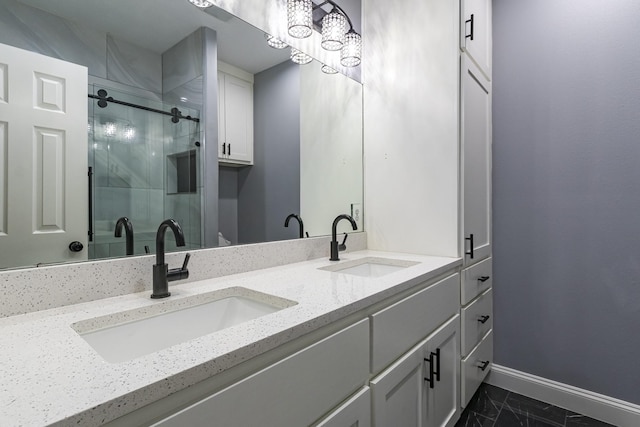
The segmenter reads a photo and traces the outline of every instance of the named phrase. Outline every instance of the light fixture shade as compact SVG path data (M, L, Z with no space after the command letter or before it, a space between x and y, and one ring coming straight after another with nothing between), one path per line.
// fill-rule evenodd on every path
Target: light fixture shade
M269 34L265 34L265 37L269 46L276 49L283 49L287 47L288 47L288 45L277 38Z
M287 0L288 26L288 32L292 37L299 38L304 38L309 37L312 33L312 27L313 23L312 16L312 0Z
M332 11L323 17L322 22L322 38L321 45L325 50L334 51L340 50L343 46L345 39L345 35L347 32L347 18L334 7Z
M291 51L291 60L296 63L299 64L303 65L308 63L312 61L312 57L298 50L299 49L292 48Z
M337 72L336 70L329 66L325 64L323 64L321 68L321 70L323 73L330 74L336 74Z
M353 30L349 30L345 37L345 42L343 47L341 51L341 64L346 67L355 67L361 63L362 47L362 41L361 36L354 31Z
M207 8L214 5L214 4L206 0L189 0L189 2L200 8Z

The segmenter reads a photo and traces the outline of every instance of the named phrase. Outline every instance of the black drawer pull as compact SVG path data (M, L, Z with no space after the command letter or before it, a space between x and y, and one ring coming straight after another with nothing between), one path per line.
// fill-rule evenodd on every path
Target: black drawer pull
M483 371L485 371L486 370L490 363L490 361L481 361L477 367Z
M483 315L478 318L478 321L483 324L484 324L489 320L490 316L488 315Z
M490 276L482 276L477 279L478 281L483 283L490 279Z

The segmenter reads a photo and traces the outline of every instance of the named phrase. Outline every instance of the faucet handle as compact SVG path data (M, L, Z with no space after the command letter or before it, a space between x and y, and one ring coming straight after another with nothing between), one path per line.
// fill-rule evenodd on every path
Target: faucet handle
M185 256L183 264L181 269L183 270L187 270L187 266L191 256L190 252L189 254L188 252Z
M344 238L342 242L338 247L338 250L341 251L342 251L346 250L346 243L345 245L348 235L345 231L344 236Z

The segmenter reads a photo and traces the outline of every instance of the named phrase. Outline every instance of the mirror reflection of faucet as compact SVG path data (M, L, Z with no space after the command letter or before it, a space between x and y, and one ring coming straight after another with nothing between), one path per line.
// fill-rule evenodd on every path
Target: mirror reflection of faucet
M302 219L299 215L293 213L289 215L286 218L284 226L288 228L289 222L289 221L293 218L297 220L299 224L299 238L301 238L305 237L304 226ZM309 237L308 233L306 233L306 237Z
M151 298L155 299L168 297L172 294L168 290L168 282L172 281L185 279L189 277L189 272L187 267L190 257L189 253L186 254L182 267L169 270L168 266L165 262L165 248L164 241L167 228L172 230L178 247L185 246L184 234L182 229L178 222L172 219L167 219L161 223L158 229L156 237L156 263L153 267L153 291Z
M134 238L133 227L131 221L126 217L120 217L117 221L115 226L114 237L118 238L122 237L122 229L125 228L126 250L126 255L129 256L134 254Z
M337 216L333 222L332 229L332 240L330 244L330 261L339 261L339 257L338 255L339 251L343 251L346 250L346 241L348 236L347 233L344 233L344 238L341 244L338 244L337 237L337 226L339 222L343 219L348 220L351 224L353 230L357 230L357 225L354 219L350 215L342 214Z

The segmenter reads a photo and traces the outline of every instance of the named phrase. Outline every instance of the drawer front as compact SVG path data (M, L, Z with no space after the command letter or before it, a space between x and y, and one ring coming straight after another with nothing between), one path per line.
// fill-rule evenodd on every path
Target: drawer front
M401 355L459 311L459 274L454 274L415 294L410 296L371 316L372 326L372 358L371 373L378 373Z
M461 373L462 377L461 398L461 405L464 409L490 370L493 362L493 335L491 330L484 338L481 342L472 352L468 357L462 360L462 364Z
M472 301L477 296L491 287L492 287L492 258L489 258L462 271L461 296L461 305L465 305Z
M467 356L482 339L491 328L492 330L493 319L492 290L489 289L469 305L462 309L462 338L461 353L462 357Z
M313 427L347 427L351 426L362 427L371 427L371 393L369 387L364 387L361 391L349 399L320 422Z
M365 319L302 350L210 396L159 422L154 426L217 426L234 427L261 426L297 427L310 425L337 405L356 390L364 386L368 378L369 354L369 320Z

